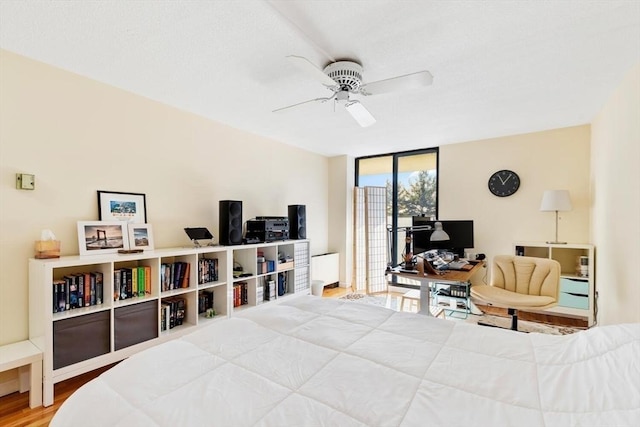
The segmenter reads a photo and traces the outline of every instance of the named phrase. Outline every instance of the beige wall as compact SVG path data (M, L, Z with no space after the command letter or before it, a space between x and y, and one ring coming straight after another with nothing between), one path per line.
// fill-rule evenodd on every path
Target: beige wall
M78 253L76 223L80 220L98 220L96 190L127 191L146 194L148 220L153 226L156 247L182 246L190 243L182 228L190 226L205 226L218 236L218 201L224 199L243 200L243 220L260 215L287 215L287 204L305 204L307 208L307 226L313 254L327 252L328 158L228 127L124 91L0 50L0 272L0 344L26 339L28 334L27 259L33 256L33 241L39 238L42 229L51 229L62 242L63 255ZM18 172L36 174L36 191L20 191L15 188L15 176Z
M640 286L638 260L640 253L640 64L637 64L627 75L592 123L592 171L591 175L592 195L592 228L593 240L596 246L596 285L598 292L599 324L609 324L627 322L640 322Z
M340 254L340 287L346 287L351 284L353 263L352 255L353 237L353 189L355 182L354 159L348 156L337 156L331 158L329 162L329 186L331 190L329 196L329 226L328 230L329 250Z
M555 238L555 216L553 212L543 212L539 210L543 191L553 189L569 189L573 211L559 213L559 240L574 243L589 243L589 162L590 130L588 125L443 146L440 148L439 191L439 219L474 219L474 253L484 253L490 258L497 254L513 254L513 243L519 241L544 242ZM517 173L522 181L520 187L514 195L507 197L495 197L488 189L487 182L492 173L502 169L508 169Z

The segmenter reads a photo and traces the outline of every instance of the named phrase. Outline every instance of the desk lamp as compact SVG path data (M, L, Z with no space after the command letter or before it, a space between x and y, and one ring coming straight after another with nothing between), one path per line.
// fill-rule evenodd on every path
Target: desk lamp
M562 242L558 241L558 211L568 211L572 210L572 206L568 190L546 190L543 195L542 202L541 201L540 211L555 211L555 241L548 241L545 243L554 244L565 244L568 242Z
M415 227L405 227L405 250L403 254L404 266L405 270L412 270L414 265L413 260L412 243L414 230L432 230L431 226L419 226ZM434 223L433 231L430 237L430 242L438 242L451 240L449 236L443 229L442 223L438 221Z
M435 222L434 226L434 230L430 237L430 241L446 241L450 240L450 238L448 234L443 230L443 226L441 222L437 221L439 222Z

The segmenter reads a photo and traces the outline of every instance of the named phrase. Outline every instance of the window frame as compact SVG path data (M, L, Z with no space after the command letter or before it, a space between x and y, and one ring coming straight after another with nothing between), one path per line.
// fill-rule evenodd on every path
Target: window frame
M439 147L421 149L364 156L355 158L355 186L359 187L359 182L360 160L384 157L392 157L392 199L391 226L392 230L398 230L398 178L399 158L435 153L436 157L436 191L435 210L436 218L439 218L439 183L440 179L439 168L440 160L439 151ZM398 233L391 233L391 254L392 258L390 261L394 266L398 264L397 254L398 252Z

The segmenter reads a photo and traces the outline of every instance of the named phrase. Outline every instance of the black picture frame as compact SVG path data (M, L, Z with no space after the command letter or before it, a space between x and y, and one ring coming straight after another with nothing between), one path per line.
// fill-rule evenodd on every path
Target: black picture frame
M99 220L104 221L121 221L131 223L147 223L146 204L146 195L142 193L107 191L97 190Z

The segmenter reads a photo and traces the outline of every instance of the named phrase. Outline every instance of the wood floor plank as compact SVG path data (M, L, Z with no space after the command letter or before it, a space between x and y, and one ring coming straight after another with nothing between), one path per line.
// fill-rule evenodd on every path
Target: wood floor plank
M62 404L73 392L86 383L99 375L114 365L111 365L89 372L59 383L54 385L54 403L48 407L29 408L29 392L21 393L16 392L6 396L0 397L0 426L5 427L44 427L48 426L53 417Z

